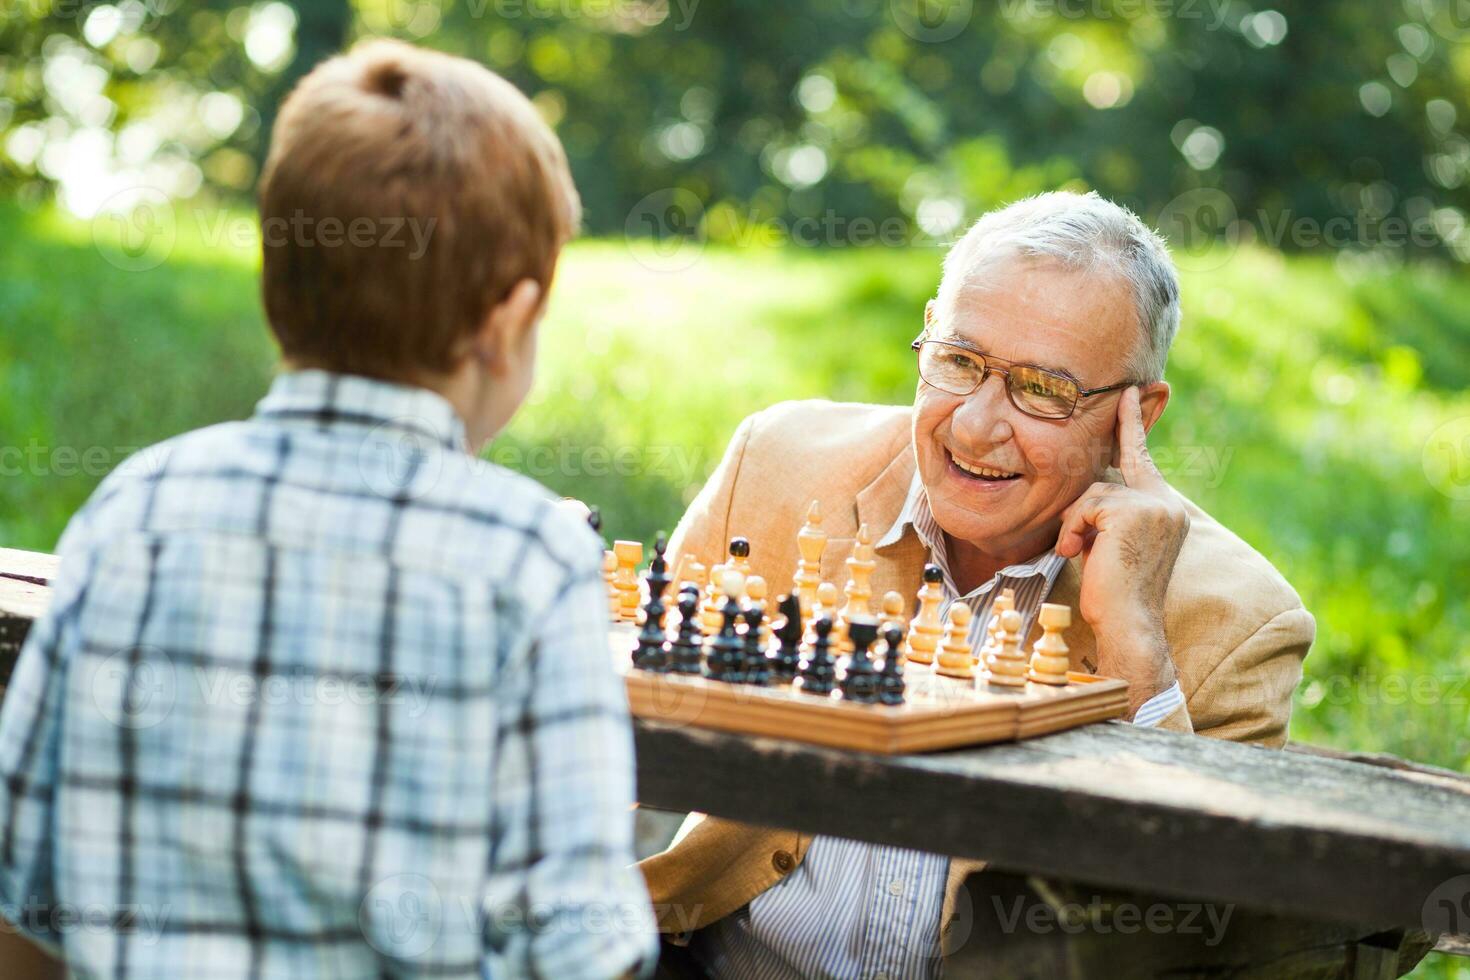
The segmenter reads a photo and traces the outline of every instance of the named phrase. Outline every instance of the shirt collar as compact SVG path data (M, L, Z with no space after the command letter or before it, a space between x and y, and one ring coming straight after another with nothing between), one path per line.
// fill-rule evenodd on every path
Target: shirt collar
M255 417L313 422L323 428L341 424L410 432L430 439L448 449L466 452L467 440L464 425L448 401L440 395L425 388L362 377L316 370L301 370L281 374L276 378L266 396L256 407Z
M881 548L897 543L911 527L930 553L931 560L941 568L949 596L958 596L958 590L951 575L944 535L933 516L920 475L916 470L903 506L893 524L874 547ZM1040 575L1045 579L1044 593L1049 593L1067 560L1051 549L1047 549L1030 559L1001 569L996 576L961 598L969 599L989 593L1001 580L1013 581Z

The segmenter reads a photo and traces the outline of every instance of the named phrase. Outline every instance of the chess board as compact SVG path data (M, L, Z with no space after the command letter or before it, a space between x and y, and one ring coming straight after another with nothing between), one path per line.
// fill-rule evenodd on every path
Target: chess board
M976 679L962 680L939 675L926 665L908 663L904 675L908 693L902 705L858 704L842 700L838 693L822 696L807 694L790 685L759 686L727 683L702 676L652 672L633 668L631 656L638 632L634 625L612 624L610 648L616 669L624 676L631 713L646 720L797 741L880 754L903 754L1030 738L1126 715L1129 695L1125 681L1072 672L1065 687L1032 683L1010 690L991 689L978 669Z

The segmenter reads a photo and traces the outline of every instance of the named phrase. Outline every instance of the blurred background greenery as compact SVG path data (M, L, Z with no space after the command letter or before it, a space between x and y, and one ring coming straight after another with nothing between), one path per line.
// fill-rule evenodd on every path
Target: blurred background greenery
M0 545L47 550L99 479L135 448L202 424L246 415L269 381L275 355L257 307L258 250L248 201L275 102L311 64L359 36L390 33L482 60L520 84L564 139L587 207L587 237L568 253L546 328L542 374L532 401L487 455L603 508L611 535L646 538L676 522L742 416L786 397L908 402L915 380L907 343L936 282L944 245L985 209L1039 190L1089 187L1129 205L1171 237L1184 273L1185 321L1169 367L1177 396L1151 443L1171 481L1276 562L1320 623L1293 719L1293 738L1470 770L1470 534L1470 420L1469 143L1463 134L1470 70L1470 5L1460 0L1389 0L1377 3L1215 0L761 0L121 0L4 0L0 38ZM1470 976L1433 958L1420 974Z

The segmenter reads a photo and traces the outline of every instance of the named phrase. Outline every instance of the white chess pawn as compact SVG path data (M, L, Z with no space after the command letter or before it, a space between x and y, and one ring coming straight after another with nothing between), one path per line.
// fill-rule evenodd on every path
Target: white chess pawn
M1028 665L1027 659L1020 651L1020 631L1023 617L1017 611L1011 609L1003 612L1000 617L1001 633L999 649L989 655L986 661L989 672L988 681L990 685L1010 688L1026 686Z
M935 669L937 673L950 677L969 678L973 676L974 659L969 638L969 629L973 611L965 603L957 601L951 604L948 614L944 641L940 649Z
M1038 618L1044 634L1036 643L1030 659L1029 680L1054 686L1065 686L1068 682L1067 672L1070 664L1069 649L1061 632L1071 624L1071 609L1067 605L1043 603Z

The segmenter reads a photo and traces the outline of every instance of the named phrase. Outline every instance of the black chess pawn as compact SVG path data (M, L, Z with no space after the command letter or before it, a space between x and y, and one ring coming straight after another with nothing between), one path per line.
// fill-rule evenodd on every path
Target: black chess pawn
M633 655L634 666L640 669L662 672L669 670L669 650L664 624L665 606L662 597L670 581L664 556L667 544L665 536L661 533L654 544L655 554L646 577L649 598L643 608L644 621Z
M734 537L729 542L728 551L731 558L730 567L743 568L750 554L750 544L747 538L741 537Z
M709 641L705 665L706 674L710 679L733 683L744 682L744 642L737 630L742 611L737 601L729 597L721 610L722 624L720 629Z
M831 635L834 624L830 616L820 616L813 623L814 638L810 656L801 664L799 684L801 692L824 696L830 694L834 687L835 664L831 649Z
M854 647L841 682L842 698L859 703L874 703L877 699L877 672L869 656L869 649L877 637L878 628L875 620L865 617L853 619L848 625L848 637Z
M743 614L745 624L743 670L745 683L763 686L770 682L770 670L764 647L761 627L764 612L761 606L753 604Z
M878 683L878 700L885 705L900 705L904 702L905 692L905 682L902 671L902 661L899 653L903 636L903 629L891 623L883 633L884 639L887 646Z
M657 595L661 600L672 579L668 572L665 554L667 547L667 538L662 532L657 536L654 546L655 555L650 565L646 580L648 584L650 597Z
M771 662L772 680L779 684L791 683L797 674L800 658L800 643L803 630L799 597L795 595L782 595L778 601L778 610L782 617L773 629L777 642Z
M701 670L703 647L703 639L697 619L699 598L697 586L681 591L678 602L678 607L681 617L676 637L670 644L670 668L674 673L689 674L699 674Z

